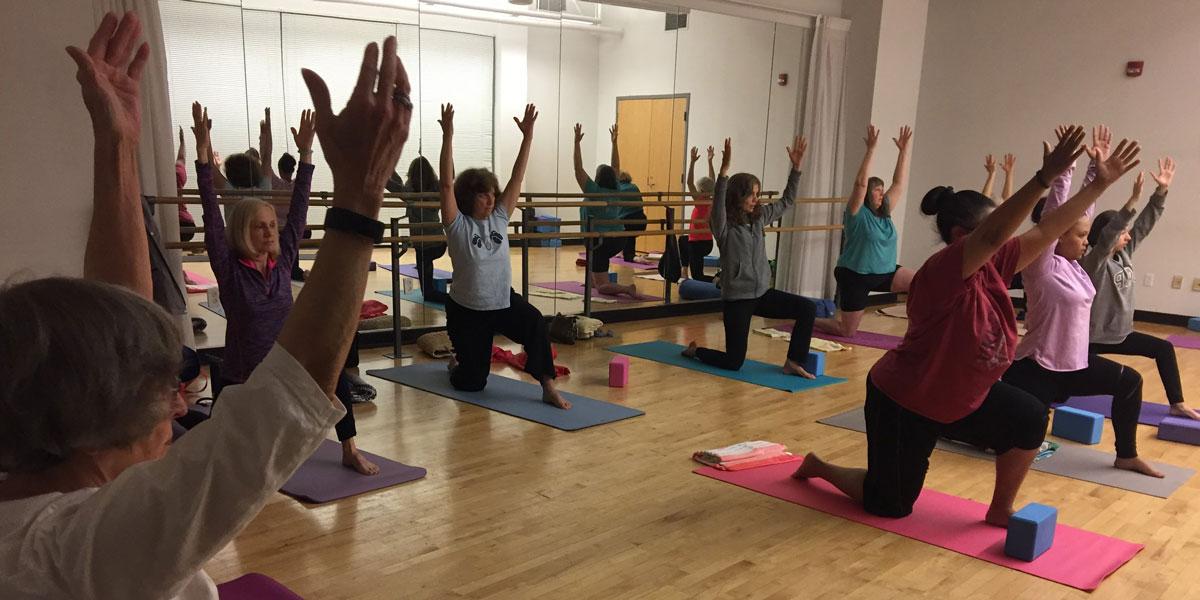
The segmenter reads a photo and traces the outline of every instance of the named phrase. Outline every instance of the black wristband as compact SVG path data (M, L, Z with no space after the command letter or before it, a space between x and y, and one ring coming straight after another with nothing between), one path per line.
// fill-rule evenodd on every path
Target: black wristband
M1035 173L1035 179L1039 185L1044 188L1048 189L1052 186L1043 180L1044 176L1041 170L1040 170Z
M355 212L337 207L331 207L326 211L325 226L327 230L334 230L352 233L368 238L377 244L382 241L384 230L383 223Z

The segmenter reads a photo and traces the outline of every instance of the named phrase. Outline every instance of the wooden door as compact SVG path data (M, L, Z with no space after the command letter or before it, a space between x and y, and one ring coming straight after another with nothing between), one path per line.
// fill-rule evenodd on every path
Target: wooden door
M677 192L682 190L682 177L685 161L687 97L618 99L617 122L620 132L621 167L630 174L634 183L644 192ZM638 238L637 249L641 251L663 251L665 239L660 236ZM648 219L665 219L666 208L648 206L645 210ZM646 202L654 201L654 197L645 197Z

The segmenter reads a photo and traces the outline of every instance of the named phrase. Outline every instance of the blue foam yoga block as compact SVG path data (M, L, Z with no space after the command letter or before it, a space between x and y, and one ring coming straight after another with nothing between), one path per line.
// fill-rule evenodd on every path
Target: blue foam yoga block
M719 267L719 258L720 257L716 256L709 255L704 257L704 267Z
M715 299L720 298L720 289L716 287L713 283L690 279L684 279L679 285L679 293L680 297L686 300Z
M810 351L805 360L802 366L809 373L818 377L823 376L825 371L826 357L825 353L820 351Z
M447 289L448 280L440 278L433 278L433 284L434 290L443 293L447 293Z
M1096 444L1100 442L1104 418L1101 414L1063 406L1054 409L1053 423L1051 433L1056 436L1087 444Z
M1186 443L1196 445L1200 445L1200 422L1186 418L1167 416L1160 423L1157 438L1166 440Z
M612 283L618 283L618 277L617 273L613 272L609 272L608 275L609 281Z
M1188 329L1195 331L1200 331L1200 317L1193 317L1188 319Z
M1017 512L1011 517L1008 525L1004 551L1006 555L1026 561L1032 561L1049 549L1052 545L1056 526L1057 510L1052 507L1036 503L1030 503Z

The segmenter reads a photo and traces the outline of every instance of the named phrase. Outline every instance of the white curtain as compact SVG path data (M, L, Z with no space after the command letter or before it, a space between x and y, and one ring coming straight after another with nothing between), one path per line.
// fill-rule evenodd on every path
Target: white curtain
M799 98L800 131L809 139L805 172L800 181L800 197L830 197L839 195L842 176L842 160L844 137L842 114L848 32L845 27L832 26L825 17L817 17L807 66L802 64L800 70L805 73L806 90ZM788 233L781 236L777 280L778 289L816 298L832 298L835 288L832 272L840 249L841 231ZM840 224L842 213L842 204L801 204L783 218L783 226Z
M176 136L172 129L165 54L158 0L93 0L95 23L99 23L105 13L112 12L119 14L129 11L137 12L143 27L143 39L150 45L150 55L143 73L141 85L142 107L142 128L139 149L139 166L142 194L163 197L175 197L177 193L175 178ZM179 241L178 211L171 204L156 207L156 216L163 241ZM176 281L183 283L181 250L169 250L166 255ZM179 318L178 326L185 345L194 346L194 338L189 318L186 314Z

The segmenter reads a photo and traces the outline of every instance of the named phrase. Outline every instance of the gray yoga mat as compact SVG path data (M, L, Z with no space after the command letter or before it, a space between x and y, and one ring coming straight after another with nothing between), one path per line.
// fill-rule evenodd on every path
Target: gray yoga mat
M1153 466L1165 474L1165 478L1159 479L1112 467L1116 455L1076 445L1063 444L1053 455L1035 462L1032 466L1034 470L1099 484L1162 498L1168 498L1172 493L1189 480L1195 470L1162 463L1152 462ZM818 420L822 424L838 427L862 433L866 431L865 416L861 407ZM993 455L966 444L939 439L937 449L994 461Z
M379 466L380 473L370 476L362 475L342 465L342 452L340 443L325 439L312 456L303 463L283 486L281 492L302 501L319 504L376 490L423 478L427 473L424 468L410 466L360 450L369 460Z
M512 416L532 421L567 431L572 431L643 415L642 411L565 392L561 393L573 406L565 410L541 402L541 386L504 377L494 373L489 376L487 386L481 392L466 392L454 389L450 384L445 363L438 362L366 371L369 375Z
M219 304L214 305L209 303L206 301L202 301L198 304L202 307L214 313L223 318L226 318L226 315L224 311L222 306Z

